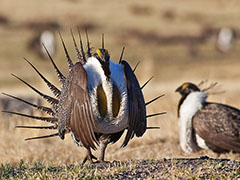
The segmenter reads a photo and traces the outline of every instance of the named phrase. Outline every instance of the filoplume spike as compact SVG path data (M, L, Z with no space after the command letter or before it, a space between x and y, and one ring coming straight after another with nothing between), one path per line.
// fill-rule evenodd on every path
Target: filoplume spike
M43 46L49 57L49 58L51 61L53 65L58 77L60 82L63 84L64 84L66 78L65 78L58 68L53 60L53 59L47 49L43 43L42 44Z
M13 76L25 84L29 87L34 91L39 94L39 95L45 99L51 104L57 104L60 102L58 100L54 98L44 94L43 93L39 91L35 88L29 84L28 83L17 76L13 74L11 75Z
M160 127L146 127L146 129L160 129Z
M159 99L159 98L164 96L166 94L163 94L153 99L146 103L145 102L145 106L149 105L150 104Z
M158 113L152 114L146 116L146 118L148 118L161 115L166 114L166 112L162 112Z
M102 49L104 49L104 33L102 33Z
M154 76L152 76L149 80L144 83L144 85L140 88L142 89L152 80Z
M24 139L25 141L32 140L40 139L52 137L58 136L58 133L56 133L52 134L43 136L33 137Z
M119 61L119 65L121 63L123 56L125 48L124 46L122 49L122 50Z
M82 54L83 64L85 64L87 62L84 50L81 36L80 30L78 27L78 32L80 43L80 49Z
M48 122L53 123L55 123L59 120L57 118L49 117L34 116L20 113L16 112L8 111L1 111L4 113L14 114L17 115L30 118L39 120Z
M134 73L140 63L140 61L138 61L133 70Z
M71 70L73 66L73 63L69 55L66 47L64 41L60 32L59 31L59 35L64 49L66 57L68 64L69 70Z
M57 126L15 126L15 128L21 128L34 129L55 129L53 130L57 129Z
M76 53L77 55L78 61L81 61L81 55L77 45L73 34L72 29L70 29L71 34L75 48Z
M34 69L43 80L47 85L56 97L59 97L61 93L61 91L51 83L39 72L35 66L33 66L33 64L25 58L24 58L27 63Z
M92 56L91 51L90 43L88 35L87 29L85 30L87 42L87 53L88 57L91 57Z
M17 97L4 93L1 93L4 95L12 98L25 103L36 108L37 109L41 110L41 111L45 112L50 115L54 115L55 114L52 110L51 108L46 107L37 105L29 102Z

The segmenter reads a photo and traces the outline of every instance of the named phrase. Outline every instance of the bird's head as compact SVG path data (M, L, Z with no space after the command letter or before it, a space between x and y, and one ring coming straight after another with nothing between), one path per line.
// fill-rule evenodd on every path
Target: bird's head
M105 74L108 80L109 78L110 80L110 74L111 74L109 65L110 57L110 56L107 49L101 48L103 49L97 49L95 54L94 55L99 61L101 64Z
M101 64L105 62L106 63L108 63L110 59L110 56L107 49L97 49L95 55L95 57L99 60Z
M192 92L200 91L200 90L195 84L187 82L187 83L182 84L182 85L175 90L175 92L179 92L182 96L186 96Z

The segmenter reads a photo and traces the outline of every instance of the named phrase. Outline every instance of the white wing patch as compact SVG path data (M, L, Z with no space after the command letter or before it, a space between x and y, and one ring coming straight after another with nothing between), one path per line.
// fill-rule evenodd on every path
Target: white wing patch
M197 133L196 135L196 140L199 147L203 149L208 149L207 144L206 146L205 140L201 138Z
M199 150L199 148L198 143L193 140L192 127L192 120L193 116L197 113L198 110L202 108L202 105L205 101L207 97L207 94L203 92L193 92L189 94L181 106L180 111L179 125L180 141L180 145L183 151L187 153L191 153ZM202 141L204 141L203 138Z

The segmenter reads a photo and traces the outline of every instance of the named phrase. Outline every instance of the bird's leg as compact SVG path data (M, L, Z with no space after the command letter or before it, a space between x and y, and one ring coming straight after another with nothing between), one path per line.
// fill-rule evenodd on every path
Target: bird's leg
M92 154L90 148L87 148L87 153L82 163L83 166L87 160L91 162L89 163L93 163L93 159L97 160L97 158L93 155Z
M108 137L106 138L100 138L100 142L99 153L98 162L106 162L104 161L105 151L107 146L110 142L110 138Z

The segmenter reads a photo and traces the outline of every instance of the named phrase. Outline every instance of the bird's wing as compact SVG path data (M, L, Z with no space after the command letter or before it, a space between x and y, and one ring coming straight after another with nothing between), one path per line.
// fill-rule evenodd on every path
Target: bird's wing
M232 150L240 153L240 111L232 107L226 105L214 103L208 103L202 107L196 114L193 119L193 127L195 131L200 137L204 139L207 145L215 151L228 150L226 151Z
M83 67L80 63L76 63L70 73L69 78L69 86L68 93L66 93L67 98L65 99L70 99L71 101L71 111L69 123L69 127L76 139L82 143L84 147L89 148L91 148L96 149L95 144L94 142L98 143L94 134L95 124L92 110L88 94L87 83L87 74Z
M125 77L127 87L128 101L128 130L124 141L122 145L123 147L127 145L130 139L136 134L137 137L142 136L146 130L146 111L144 98L139 84L137 79L134 73L131 68L127 62L123 60L121 62L123 66Z

